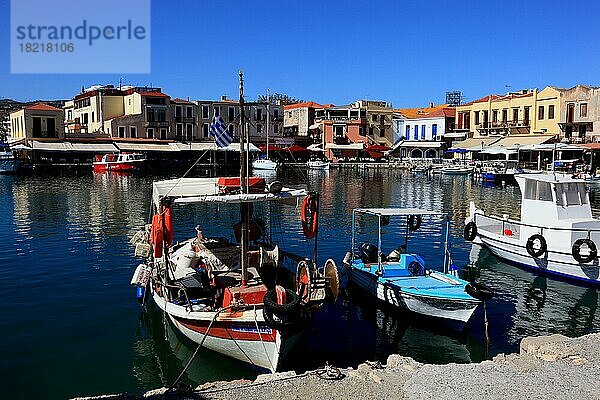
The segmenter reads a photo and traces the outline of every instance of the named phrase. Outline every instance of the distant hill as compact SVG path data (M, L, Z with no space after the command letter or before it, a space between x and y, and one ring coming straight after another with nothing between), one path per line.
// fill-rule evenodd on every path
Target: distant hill
M7 112L11 112L32 104L39 102L43 102L56 107L60 108L64 105L67 100L37 100L25 102L21 102L11 99L0 99L0 111Z

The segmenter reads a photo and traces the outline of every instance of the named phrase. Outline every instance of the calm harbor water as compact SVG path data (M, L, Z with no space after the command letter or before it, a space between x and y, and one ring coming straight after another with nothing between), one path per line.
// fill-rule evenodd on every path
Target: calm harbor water
M138 392L172 383L195 348L163 324L163 316L154 306L142 311L128 282L138 262L127 240L147 219L153 176L85 175L24 176L0 176L0 266L0 283L5 300L0 317L1 371L4 398L59 398L126 391ZM286 365L297 370L320 367L327 361L338 366L354 366L367 359L384 361L389 354L396 353L435 363L480 361L502 352L517 352L520 339L529 335L559 333L574 336L600 330L597 291L534 275L506 265L462 240L462 228L469 200L496 214L519 215L519 191L517 187L483 187L463 177L430 180L399 171L336 170L311 173L285 172L277 178L288 184L301 184L307 176L311 188L321 192L319 265L331 257L339 264L350 245L352 208L374 206L421 207L452 212L452 253L455 264L463 268L463 273L495 288L498 294L487 306L490 342L486 344L481 307L462 333L385 308L365 298L357 290L346 290L336 305L327 305L316 314L313 326ZM229 222L235 220L236 210L214 206L197 206L175 209L177 240L192 236L199 222L210 235L231 236ZM187 374L188 382L196 384L219 379L252 378L257 373L248 367L208 351L201 351ZM308 257L313 247L303 239L296 209L272 207L273 234L287 249ZM426 261L434 266L440 264L442 225L426 224L410 239L409 250L423 249ZM403 230L394 221L385 229L384 251L389 251L400 243ZM590 194L596 216L600 207L600 189L592 187ZM361 234L374 240L374 225L361 220Z

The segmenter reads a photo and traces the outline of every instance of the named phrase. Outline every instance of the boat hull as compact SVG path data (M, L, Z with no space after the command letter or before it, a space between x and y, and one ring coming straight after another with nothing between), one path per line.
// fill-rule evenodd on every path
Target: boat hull
M94 162L93 165L94 172L108 172L112 171L117 172L133 172L141 170L144 164L140 162Z
M16 170L16 161L13 159L3 159L5 160L0 160L0 174L10 174L15 172Z
M527 253L526 246L526 242L519 239L496 234L479 228L477 237L479 242L490 250L493 254L504 262L540 273L589 285L600 285L600 267L597 261L590 264L582 264L577 262L568 249L558 250L549 250L543 257L537 258L532 257Z
M269 327L264 320L261 309L257 308L238 314L223 314L215 319L215 312L187 312L184 307L167 303L155 292L153 296L155 302L161 310L165 311L175 328L194 343L199 344L208 349L259 368L273 372L277 371L279 364L296 344L302 335L301 331L289 335ZM252 315L248 319L248 314Z
M420 296L405 292L399 288L388 284L381 283L376 276L365 271L351 267L350 272L352 282L372 296L379 300L398 308L402 309L425 316L439 318L456 322L464 325L471 317L478 305L478 302L468 302L424 296Z

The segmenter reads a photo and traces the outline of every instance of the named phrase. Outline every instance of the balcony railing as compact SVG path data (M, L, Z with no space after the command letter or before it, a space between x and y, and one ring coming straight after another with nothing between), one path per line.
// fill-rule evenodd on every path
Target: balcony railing
M513 127L530 127L530 120L511 120L509 121L504 121L488 122L480 123L476 125L478 130L481 129L505 129Z
M175 116L174 118L176 122L186 122L190 123L195 122L195 118L194 117L182 116Z
M170 122L168 121L146 121L146 127L168 127L170 126Z

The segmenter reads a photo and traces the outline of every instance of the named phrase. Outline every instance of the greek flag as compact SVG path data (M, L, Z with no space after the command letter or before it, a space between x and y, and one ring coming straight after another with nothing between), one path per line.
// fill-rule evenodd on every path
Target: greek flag
M227 129L226 125L219 113L218 109L215 109L214 115L212 119L210 128L209 133L215 140L216 145L220 148L227 147L232 142L232 138L230 134Z

